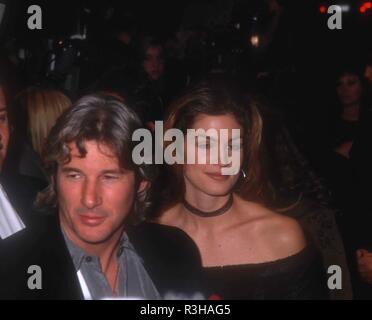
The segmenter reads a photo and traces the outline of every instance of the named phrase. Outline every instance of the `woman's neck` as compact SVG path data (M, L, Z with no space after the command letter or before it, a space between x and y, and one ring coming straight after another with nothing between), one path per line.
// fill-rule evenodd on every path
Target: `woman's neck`
M207 213L215 211L221 208L226 205L232 195L228 194L223 196L213 196L198 192L189 193L186 193L185 198L189 205L199 210ZM221 222L227 219L231 219L232 207L229 207L227 211L222 214L215 216L207 217L199 216L191 212L186 208L183 205L181 211L182 209L183 222L188 225L198 229L201 228L205 229L208 228L212 228L215 226L221 226Z
M230 194L225 195L221 196L213 196L197 191L195 192L186 192L185 197L185 199L189 204L198 209L205 212L211 212L216 210L222 207L228 200L230 196Z

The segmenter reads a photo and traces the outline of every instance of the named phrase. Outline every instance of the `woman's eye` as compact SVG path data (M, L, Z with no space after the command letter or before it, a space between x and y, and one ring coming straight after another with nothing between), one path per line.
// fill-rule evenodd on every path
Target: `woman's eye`
M242 143L232 143L228 145L228 149L233 150L240 150L242 147Z
M233 144L235 145L230 145L230 148L233 150L240 150L241 149L241 145L239 144Z
M209 148L211 144L210 141L209 141L206 139L198 138L200 139L196 140L197 146L198 148L205 149Z
M210 145L208 144L199 144L198 147L202 149L206 149L210 147Z

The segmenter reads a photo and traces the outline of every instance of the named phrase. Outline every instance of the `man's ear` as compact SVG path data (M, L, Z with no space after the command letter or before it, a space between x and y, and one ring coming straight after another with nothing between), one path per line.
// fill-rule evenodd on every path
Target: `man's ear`
M151 183L147 180L142 180L139 184L137 192L140 193L144 192L145 191L150 187Z

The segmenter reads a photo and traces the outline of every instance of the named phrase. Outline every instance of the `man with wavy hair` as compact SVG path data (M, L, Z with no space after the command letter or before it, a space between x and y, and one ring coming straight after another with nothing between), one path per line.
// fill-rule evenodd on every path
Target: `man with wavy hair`
M197 289L196 278L200 265L197 250L192 242L179 230L147 223L136 224L144 219L145 211L150 202L150 185L155 176L153 167L148 165L136 165L132 160L132 151L135 145L132 140L132 133L142 125L136 114L119 100L107 95L96 94L83 97L62 115L50 132L43 155L44 167L50 182L49 187L39 195L37 203L50 216L10 239L1 254L4 265L0 273L0 298L79 299L128 298L160 299L168 293L193 294Z

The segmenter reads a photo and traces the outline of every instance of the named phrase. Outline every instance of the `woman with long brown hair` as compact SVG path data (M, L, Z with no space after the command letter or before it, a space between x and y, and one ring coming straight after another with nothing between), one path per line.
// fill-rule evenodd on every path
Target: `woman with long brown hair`
M207 150L206 163L184 164L175 164L167 167L165 184L157 222L182 229L194 240L200 252L206 284L209 289L223 299L292 299L325 298L324 292L325 282L322 273L321 262L313 246L308 243L300 226L295 219L278 213L272 208L275 203L275 193L266 175L262 144L263 124L258 107L225 83L218 81L207 81L198 84L190 89L171 105L164 129L174 128L181 130L186 138L189 129L207 131L211 129L228 132L228 139L198 136L194 146L185 138L185 151L195 147L197 152ZM239 170L233 174L223 174L223 170L233 166L222 160L222 154L218 158L218 162L212 165L210 156L215 148L226 151L231 158L237 153L239 158Z

